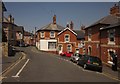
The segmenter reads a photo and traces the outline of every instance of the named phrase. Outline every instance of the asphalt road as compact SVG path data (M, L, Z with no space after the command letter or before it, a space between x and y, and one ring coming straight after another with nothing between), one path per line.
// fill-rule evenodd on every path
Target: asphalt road
M4 80L3 78L3 82L117 82L117 81L112 79L109 77L102 75L102 73L97 72L93 71L85 70L81 67L69 61L68 60L67 58L63 58L57 55L49 53L38 51L36 48L32 47L28 47L24 48L24 47L20 49L25 52L27 56L26 59L23 60L19 63L10 71L6 74Z

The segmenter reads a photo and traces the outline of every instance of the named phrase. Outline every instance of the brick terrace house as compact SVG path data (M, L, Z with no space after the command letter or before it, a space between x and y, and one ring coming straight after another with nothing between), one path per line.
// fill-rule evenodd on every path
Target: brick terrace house
M16 45L19 45L21 42L21 45L24 41L23 42L24 38L24 27L23 26L19 26L15 29L16 33L16 41L17 41Z
M101 35L100 36L101 40L100 40L101 54L101 58L103 61L104 62L109 64L110 66L112 62L113 62L111 58L117 54L118 60L118 65L120 68L120 31L119 33L120 29L120 23L115 23L117 24L109 25L111 26L101 28L100 31Z
M17 28L17 26L18 25L14 24L14 19L10 14L7 19L5 16L2 24L2 26L4 31L7 38L7 42L11 45L16 45L16 33L15 28Z
M120 49L120 43L119 39L120 39L119 35L118 31L119 33L120 28L118 24L118 23L120 19L119 15L120 11L117 10L119 10L119 6L116 5L110 9L110 15L107 16L99 20L95 23L85 28L85 44L86 54L88 54L93 56L97 56L102 59L103 62L107 64L110 64L111 63L110 54L109 52L111 51L118 55L118 59L120 57L120 53L118 53Z
M73 23L71 20L70 26L70 28L68 23L66 27L66 28L60 32L58 34L58 38L57 36L58 40L58 53L60 54L62 52L71 52L75 53L76 52L82 54L86 53L82 51L85 51L83 50L84 48L84 31L80 30L73 30Z
M25 31L24 32L24 43L29 45L33 45L34 43L34 35L32 33Z
M59 32L65 28L61 26L56 23L56 15L54 15L53 19L53 23L51 23L43 27L37 31L37 37L36 42L37 40L36 45L36 47L40 50L44 51L55 52L57 51L57 36L58 32Z

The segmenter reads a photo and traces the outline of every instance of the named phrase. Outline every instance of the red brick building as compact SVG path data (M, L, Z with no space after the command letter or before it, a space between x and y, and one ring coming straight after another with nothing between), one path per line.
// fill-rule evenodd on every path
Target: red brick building
M110 61L110 56L108 54L109 51L113 51L114 53L118 55L118 59L119 58L119 54L118 51L120 47L118 39L120 38L119 35L118 30L119 32L119 25L115 25L119 23L120 17L119 18L120 11L118 11L119 9L119 7L115 5L115 6L110 9L110 15L109 15L105 17L104 17L93 24L85 28L85 44L86 54L92 55L93 56L97 56L102 59L103 62L107 64L110 64L109 59ZM111 39L114 41L116 42L110 42L110 38Z
M24 32L24 44L30 45L34 45L34 35L32 33L25 31Z
M57 36L58 40L57 42L58 44L57 43L58 49L58 53L60 54L62 52L73 52L73 53L77 52L81 54L84 54L83 50L84 52L83 48L84 50L84 32L81 30L73 30L73 22L71 22L70 27L68 26L63 30L62 31L58 33L58 38Z
M120 23L115 23L117 24L113 24L107 27L101 28L100 31L101 34L100 37L101 38L100 41L101 53L100 51L101 55L101 59L104 60L102 61L110 65L113 63L113 59L112 61L113 57L111 56L115 56L117 53L118 61L118 65L120 68L120 31L119 33L120 29Z
M65 28L61 26L56 23L56 15L54 15L53 20L53 22L43 27L37 31L37 33L36 46L39 50L51 52L56 52L57 50L57 36L58 32L59 32Z

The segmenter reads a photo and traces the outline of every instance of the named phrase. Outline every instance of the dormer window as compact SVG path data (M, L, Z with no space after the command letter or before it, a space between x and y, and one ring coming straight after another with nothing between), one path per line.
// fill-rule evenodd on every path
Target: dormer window
M70 36L67 34L66 33L64 40L65 42L69 42L70 40Z
M50 33L50 38L55 38L55 33L56 32L52 31Z
M108 31L108 44L115 44L115 29L112 29Z
M44 38L45 37L44 32L41 32L41 38Z

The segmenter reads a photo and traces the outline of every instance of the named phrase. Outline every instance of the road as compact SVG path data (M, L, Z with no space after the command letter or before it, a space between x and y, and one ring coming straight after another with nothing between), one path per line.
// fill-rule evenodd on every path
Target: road
M26 58L18 63L14 68L7 73L2 81L5 82L116 82L118 81L106 76L101 73L93 71L85 70L81 67L71 62L66 58L61 57L57 55L49 53L39 51L34 47L22 47L21 50L25 52L26 56Z

